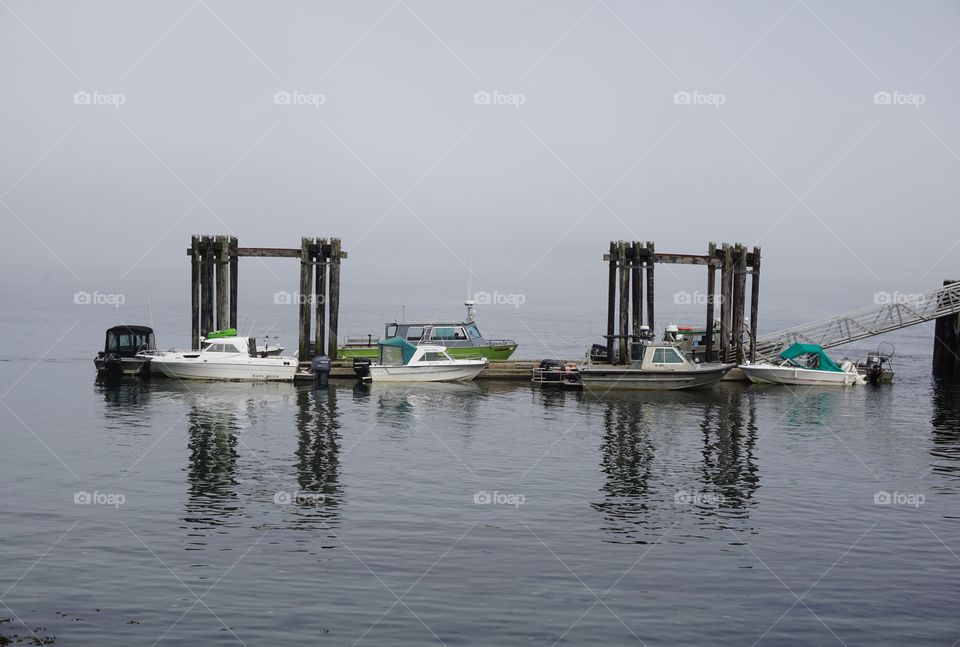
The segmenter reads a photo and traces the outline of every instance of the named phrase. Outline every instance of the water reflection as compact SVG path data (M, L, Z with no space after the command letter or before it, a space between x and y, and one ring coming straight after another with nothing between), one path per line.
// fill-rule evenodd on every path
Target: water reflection
M714 397L707 405L701 426L703 442L702 482L723 497L719 505L727 511L747 511L747 505L758 485L759 480L755 453L758 432L755 393L732 387L719 389L713 393Z
M103 397L105 406L103 410L104 428L110 430L128 431L136 429L145 429L150 427L149 416L151 395L150 384L140 379L127 379L105 380L99 379L95 382L94 389Z
M238 450L237 432L239 428L237 402L229 400L225 401L210 398L202 398L192 403L187 413L189 458L187 471L188 497L184 521L193 524L212 526L222 526L238 509L236 487L238 483L237 472Z
M374 383L361 387L369 390L369 398L375 402L377 421L396 430L409 430L411 423L421 422L427 413L456 411L459 425L468 429L473 427L478 405L482 398L483 392L475 382L441 383Z
M930 452L936 459L941 459L934 466L932 470L935 474L956 477L960 474L960 384L934 379L932 387L932 417L931 422L933 429L932 446Z
M603 431L600 449L600 468L605 477L601 490L603 499L592 504L605 518L604 530L617 542L642 543L655 539L685 510L704 523L717 524L733 518L747 518L759 480L756 453L758 429L754 396L741 387L723 385L711 391L647 393L608 393L598 400L585 395L584 403L599 410Z
M343 490L340 480L340 455L342 443L339 414L337 408L337 388L315 389L300 386L296 394L297 408L296 418L297 442L295 466L299 493L292 502L296 515L300 517L319 517L332 524L339 519L338 509L343 503Z

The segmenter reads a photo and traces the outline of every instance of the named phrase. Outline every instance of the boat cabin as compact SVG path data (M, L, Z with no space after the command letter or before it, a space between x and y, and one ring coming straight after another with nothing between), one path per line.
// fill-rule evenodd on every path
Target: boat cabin
M256 343L256 339L251 337L222 337L208 340L201 351L193 356L206 355L213 355L222 356L226 354L243 354L252 357L257 357Z
M140 352L156 350L154 332L151 327L131 325L117 326L106 330L105 342L103 354L116 354L123 358L134 358Z
M436 343L463 342L483 339L476 323L444 324L414 323L390 323L386 325L385 338L400 337L414 343L438 342Z
M676 344L640 342L631 344L631 363L634 367L642 370L661 371L687 371L697 366L689 360Z

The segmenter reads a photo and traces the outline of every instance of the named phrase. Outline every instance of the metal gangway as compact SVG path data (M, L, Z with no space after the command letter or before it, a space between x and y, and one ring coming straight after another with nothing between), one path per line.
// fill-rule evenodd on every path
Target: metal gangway
M943 316L960 313L960 281L922 294L901 296L896 294L888 298L889 302L849 312L827 319L780 331L757 340L757 358L775 362L779 353L786 347L795 343L812 343L828 348L841 345L937 319ZM749 341L745 341L745 354L749 355Z

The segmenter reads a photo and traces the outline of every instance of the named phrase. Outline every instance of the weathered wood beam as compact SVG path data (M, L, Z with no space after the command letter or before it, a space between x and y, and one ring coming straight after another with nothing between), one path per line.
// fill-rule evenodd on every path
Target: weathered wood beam
M241 257L272 257L301 258L301 249L285 248L274 248L238 247L237 251L237 255Z
M326 238L317 240L317 254L315 258L315 274L316 274L314 291L316 322L316 328L314 346L315 355L323 355L326 347L326 326L325 313L327 302L327 261L326 256L329 252L329 246Z
M298 356L300 361L309 361L309 347L311 320L311 313L309 296L312 292L312 260L309 249L312 241L304 236L301 240L300 259L300 279L298 299L299 310L298 343Z
M648 326L652 334L655 329L654 292L654 263L648 260L646 270L647 296L647 314ZM646 248L649 259L655 258L655 247L653 241L647 241Z
M340 296L341 259L346 257L341 249L341 240L337 238L330 238L330 245L331 249L330 258L328 302L328 311L329 327L327 345L328 343L328 356L333 360L337 359L338 353L337 343L338 339L339 306Z
M609 254L605 255L605 260L609 262L608 273L608 297L607 328L607 356L610 363L614 363L614 343L617 278L616 274L617 270L617 243L614 241L610 241Z
M191 267L191 349L195 349L199 348L200 325L200 292L201 288L200 255L200 237L195 235L191 240L190 258Z
M630 272L628 258L628 243L624 241L619 241L618 246L619 268L619 343L619 360L620 364L626 364L629 358L629 341L627 337L629 330L629 307L630 285Z
M751 293L750 316L750 354L749 361L753 364L756 360L756 347L758 331L758 308L760 284L761 252L760 247L754 247L752 252L751 275Z
M238 245L238 241L236 237L229 237L229 264L230 268L229 327L233 328L237 328L238 322L238 257L237 253Z

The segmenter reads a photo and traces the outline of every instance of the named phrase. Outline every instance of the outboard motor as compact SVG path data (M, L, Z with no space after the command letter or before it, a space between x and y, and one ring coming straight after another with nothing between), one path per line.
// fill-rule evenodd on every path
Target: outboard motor
M356 375L359 379L363 379L369 376L370 372L370 366L372 362L369 358L357 357L353 359L353 369Z
M331 361L329 357L325 355L317 355L312 358L311 363L311 371L314 376L314 387L324 387L328 385L328 381L331 370Z
M105 376L115 378L122 376L123 371L122 358L119 354L110 352L103 355L103 372Z
M880 384L883 371L883 361L881 357L877 356L870 356L868 360L866 371L866 379L868 383L875 386Z

